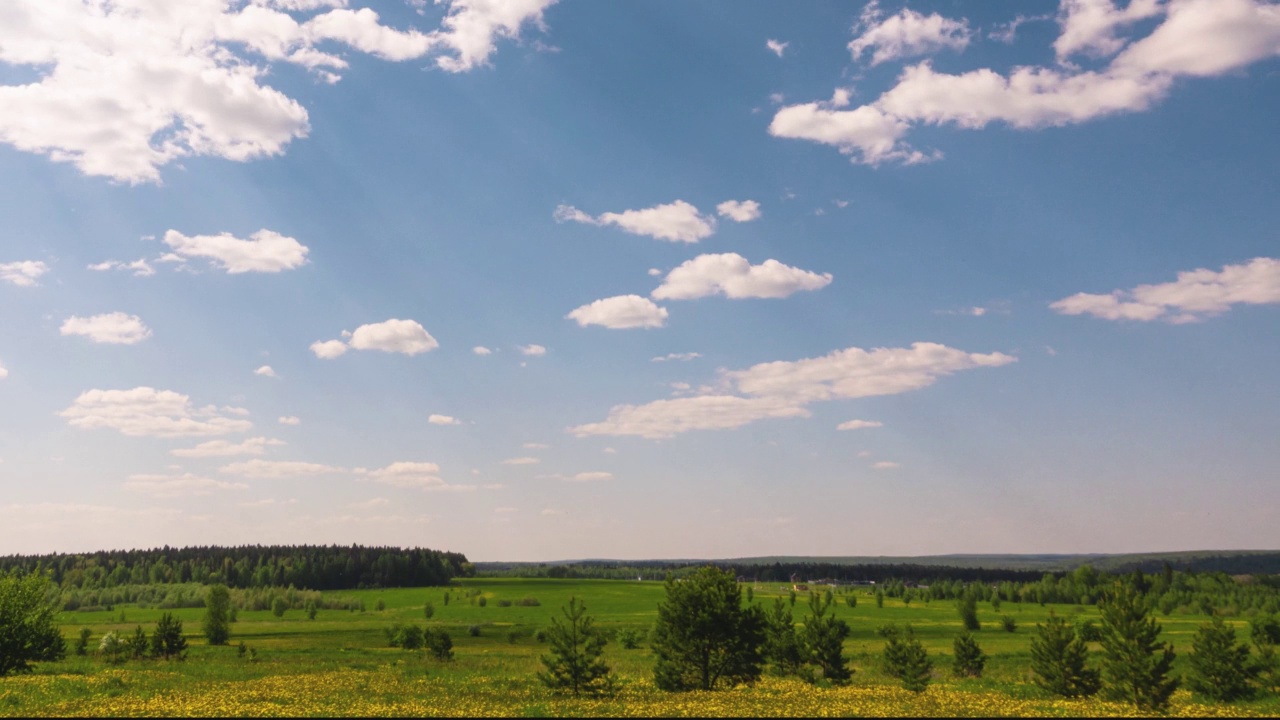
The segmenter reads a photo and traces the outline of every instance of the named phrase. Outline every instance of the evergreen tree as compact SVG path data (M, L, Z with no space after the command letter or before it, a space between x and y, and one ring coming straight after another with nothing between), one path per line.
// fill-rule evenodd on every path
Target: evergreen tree
M288 608L288 603L283 597L277 596L272 600L271 608L272 614L277 618L282 618Z
M1100 684L1099 671L1086 667L1088 651L1086 643L1077 637L1073 626L1050 610L1050 615L1045 624L1037 624L1037 636L1033 638L1030 646L1031 662L1036 684L1057 695L1070 698L1091 696L1099 690Z
M1245 644L1236 642L1235 630L1224 623L1220 617L1214 617L1212 622L1201 626L1193 639L1192 652L1189 657L1190 671L1187 684L1195 692L1215 701L1226 702L1249 698L1254 694L1261 667L1251 659L1249 647Z
M809 602L810 612L803 629L799 634L800 643L808 660L820 669L824 678L833 684L843 684L848 682L853 673L843 652L843 643L850 633L850 628L845 622L834 615L833 597L829 591L824 595L811 593Z
M924 692L931 678L931 662L923 645L915 638L913 629L910 625L900 628L894 625L880 627L879 633L888 639L883 651L883 662L886 673L902 681L904 688L913 692Z
M956 637L953 643L953 673L958 677L981 677L987 659L986 655L974 639L971 633L966 630Z
M957 611L962 621L963 626L966 631L976 631L980 630L980 623L977 614L976 600L971 594L966 594L957 599L956 603Z
M424 617L429 620L434 616L435 610L434 604L429 601L424 604Z
M602 693L611 689L610 667L605 663L602 656L607 640L593 625L593 619L585 614L585 606L574 596L567 606L562 608L563 621L553 616L547 636L550 646L550 654L541 656L540 660L546 668L546 672L539 672L538 677L548 688L570 691L573 695Z
M780 598L775 598L772 609L765 614L765 633L764 656L771 664L775 672L784 676L798 675L804 664L804 657L799 639L796 633L791 607Z
M1136 571L1133 584L1117 584L1101 604L1101 641L1103 652L1103 676L1109 697L1131 702L1135 708L1145 711L1161 711L1167 708L1170 697L1178 685L1178 679L1169 676L1175 654L1171 645L1157 641L1161 630L1159 623L1152 617L1138 588L1146 578Z
M153 657L162 657L167 660L172 657L176 657L180 660L184 658L187 646L187 642L183 634L182 622L166 611L158 621L156 629L151 636L151 648Z
M133 659L141 659L145 657L149 644L148 637L141 625L138 625L132 637L126 640L127 647L129 656Z
M206 612L203 620L202 629L204 634L210 645L225 645L230 637L230 625L229 621L230 597L228 588L224 585L212 585L208 590L205 598Z
M1276 652L1280 644L1280 617L1273 613L1268 613L1254 618L1250 623L1250 638L1258 654L1258 664L1260 671L1260 681L1264 687L1273 690L1280 690L1280 652Z
M757 605L743 606L741 593L733 573L721 571L713 567L705 567L679 580L669 574L665 585L666 599L659 604L652 645L657 661L655 665L655 685L664 690L714 689L754 681L760 677L763 658L761 649L765 640L765 622L763 613Z

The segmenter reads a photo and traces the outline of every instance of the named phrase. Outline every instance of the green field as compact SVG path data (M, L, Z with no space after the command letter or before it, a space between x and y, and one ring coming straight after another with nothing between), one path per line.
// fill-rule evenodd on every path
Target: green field
M850 608L838 594L838 614L854 631L845 646L856 672L849 688L818 688L769 676L755 687L716 693L669 694L654 689L650 680L653 659L646 643L631 651L612 641L605 652L622 686L617 696L598 700L564 698L541 688L535 677L546 646L533 637L572 595L582 598L601 629L649 631L665 591L661 582L530 579L466 579L446 588L342 591L331 595L363 599L367 611L321 610L313 621L298 609L277 618L269 611L239 611L230 647L208 647L199 635L201 609L177 609L191 645L186 661L140 660L111 666L92 653L104 632L131 633L139 623L149 632L163 611L118 605L110 611L61 613L59 618L69 645L85 626L94 632L90 655L38 665L33 674L0 679L0 715L496 715L519 716L594 715L1027 715L1127 715L1130 708L1098 701L1067 701L1051 698L1030 683L1028 646L1036 623L1046 617L1051 607L1005 602L997 613L987 602L978 604L983 628L976 636L990 657L983 679L954 680L949 673L951 643L961 626L953 603L915 601L908 608L892 597L879 609L866 588L857 589L858 607ZM903 690L877 667L883 642L875 629L888 622L911 623L935 661L934 684L919 697ZM447 663L388 646L383 629L397 622L444 627L454 638L455 661ZM1172 712L1185 715L1280 715L1280 700L1273 696L1230 706L1205 705L1179 690ZM1193 634L1205 616L1175 615L1158 618L1179 655L1177 670L1182 672ZM781 584L752 585L756 604L789 594ZM1055 606L1058 615L1096 619L1095 607ZM1004 613L1016 617L1019 627L1013 634L1000 629L998 619ZM500 606L499 601L525 598L537 598L539 607ZM255 661L240 656L235 645L243 641L258 654ZM435 605L434 618L425 621L422 608L428 600ZM800 623L807 610L802 596L794 609ZM479 625L480 635L470 636L469 627Z

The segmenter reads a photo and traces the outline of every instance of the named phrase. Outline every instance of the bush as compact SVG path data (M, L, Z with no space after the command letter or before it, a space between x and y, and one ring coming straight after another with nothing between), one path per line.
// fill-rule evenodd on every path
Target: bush
M126 658L128 653L128 649L126 645L114 631L108 631L102 638L99 644L98 651L108 663L115 664L123 662Z
M540 606L541 603L535 598L531 596L526 596L515 603L520 606L529 607L535 607Z
M976 600L972 595L967 595L958 599L956 603L957 611L962 621L963 626L966 631L976 631L980 630L980 623L977 615Z
M1101 631L1095 622L1091 618L1077 625L1076 631L1078 636L1082 640L1086 642L1099 642L1101 639Z
M1001 626L1004 631L1011 633L1015 632L1017 629L1017 623L1015 618L1011 615L1006 614L1001 616Z
M486 607L487 603L487 597L481 596L476 599L476 604L480 607Z
M86 656L92 633L91 629L87 628L82 628L78 636L74 649L75 654L79 656Z
M967 630L953 640L953 674L959 677L981 677L987 657L970 633Z
M883 664L886 673L902 681L903 687L910 691L919 693L925 690L931 678L931 662L923 645L915 638L913 630L909 624L903 629L893 625L882 627L879 633L889 639L883 651Z
M433 604L429 601L424 604L424 617L429 620L433 617L435 613L435 609Z
M427 648L431 655L438 660L445 661L453 660L452 640L450 635L445 631L441 629L428 629L425 633L424 640Z
M375 605L375 609L380 612L384 611L386 609L386 605L384 600L380 598Z
M479 637L481 634L481 626L477 624L473 624L468 627L468 634L472 637Z
M644 636L642 631L631 628L621 630L618 634L618 640L620 645L625 649L631 650L639 648Z
M272 600L271 611L276 618L282 618L288 607L287 603L283 597L278 596Z
M425 643L425 639L423 629L416 625L411 624L403 627L400 633L398 645L403 649L411 651L421 649Z
M545 643L548 639L548 635L545 629L539 629L535 631L534 636L535 641L539 643Z
M848 607L852 608L856 608L858 603L856 595L851 593L845 596L845 601Z
M512 607L512 601L505 599L500 599L496 601L498 607Z
M318 613L318 606L314 600L308 600L304 608L306 615L309 620L315 620Z
M1051 611L1047 623L1037 626L1037 636L1032 639L1030 650L1031 656L1031 667L1035 675L1036 684L1057 695L1070 698L1091 696L1097 692L1100 686L1099 671L1086 667L1087 649L1085 642L1077 637L1074 628L1064 620Z
M12 572L0 575L0 677L13 673L31 670L31 662L59 660L65 655L66 647L55 619L57 601L50 598L52 585L48 578L40 574Z

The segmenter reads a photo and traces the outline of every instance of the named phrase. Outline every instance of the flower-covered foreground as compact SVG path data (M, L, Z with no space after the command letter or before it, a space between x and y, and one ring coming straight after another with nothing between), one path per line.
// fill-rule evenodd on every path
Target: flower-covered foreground
M235 683L216 678L173 684L179 673L154 670L107 670L91 676L73 675L32 676L6 679L0 694L0 716L469 716L768 717L1047 716L1125 717L1135 714L1130 706L1096 700L1075 701L1019 698L1000 692L973 692L935 685L919 695L889 685L821 689L797 681L768 678L756 685L723 692L663 693L646 680L625 679L617 695L602 699L575 699L553 695L532 682L426 674L415 677L402 666L388 665L375 670L345 670L299 675L272 675ZM1267 709L1236 706L1216 706L1194 702L1189 692L1178 692L1169 713L1176 716L1271 716Z

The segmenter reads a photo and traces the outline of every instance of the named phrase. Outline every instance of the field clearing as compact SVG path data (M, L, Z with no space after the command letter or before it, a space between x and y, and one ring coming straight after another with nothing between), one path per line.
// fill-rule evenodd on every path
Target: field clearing
M868 588L857 589L857 607L850 609L839 594L837 614L854 630L845 646L856 672L849 688L822 688L768 676L756 686L724 692L671 694L656 690L651 684L652 656L646 642L633 651L611 641L605 656L619 678L619 694L602 700L575 700L548 693L534 677L547 646L533 637L572 596L581 597L601 629L648 631L664 593L662 582L483 578L458 581L450 588L338 591L326 595L362 598L367 611L320 610L314 621L296 609L277 619L270 611L240 611L229 647L209 647L198 634L203 609L177 609L191 646L186 662L132 661L113 667L91 654L100 636L113 629L124 636L140 623L149 632L163 610L117 605L112 611L60 613L59 619L69 644L85 626L94 632L90 656L37 665L35 674L0 679L0 715L95 715L120 716L229 715L618 716L803 716L1014 716L1133 715L1130 707L1097 701L1067 701L1051 698L1030 683L1028 648L1035 623L1045 620L1051 607L1066 618L1097 618L1096 607L1003 603L998 613L987 603L978 604L983 629L975 636L990 657L983 679L952 679L949 671L951 642L962 626L952 602L914 602L908 607L891 597L878 609ZM911 623L935 662L934 684L920 696L903 690L877 666L883 642L875 629L888 622ZM383 629L397 622L443 627L453 636L455 660L447 663L388 646ZM1280 700L1274 697L1226 706L1200 704L1183 690L1175 696L1172 714L1280 716ZM1157 617L1179 654L1177 669L1182 670L1192 637L1204 615ZM788 596L784 585L751 584L757 604ZM1019 627L1013 634L999 629L999 615L1015 616ZM256 662L240 657L235 645L242 641L258 652ZM798 623L808 614L803 594L793 608ZM514 604L525 596L538 599L536 608ZM434 618L424 620L423 604L434 603ZM479 626L479 637L469 635L470 626Z

